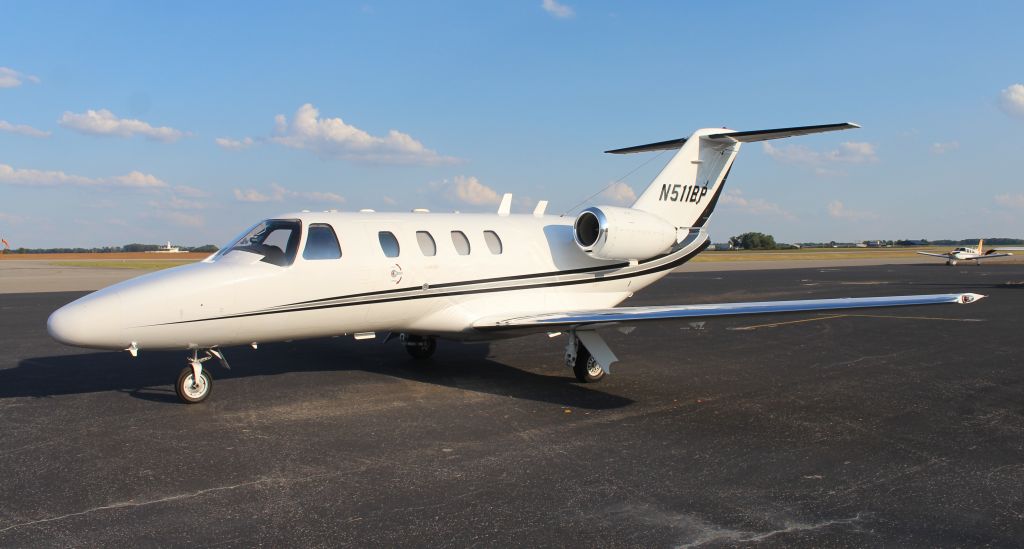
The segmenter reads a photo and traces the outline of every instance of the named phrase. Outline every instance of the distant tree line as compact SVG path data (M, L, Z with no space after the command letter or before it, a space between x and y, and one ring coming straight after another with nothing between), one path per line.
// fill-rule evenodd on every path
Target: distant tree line
M112 246L87 248L18 248L4 251L5 253L16 254L35 254L58 253L112 253L156 251L163 246L152 244L131 243L123 246ZM208 244L203 246L191 247L179 246L180 250L188 252L211 253L215 252L219 249L216 245Z
M848 243L832 241L826 242L801 242L797 246L781 243L777 243L772 235L758 232L749 232L736 236L730 237L728 241L732 248L754 250L789 249L794 247L815 248L825 248L865 246L872 247L915 246L938 246L977 245L979 238L972 238L957 240L934 240L930 241L926 239L874 240ZM984 239L986 246L1011 245L1024 245L1024 239L994 237Z
M993 237L995 238L983 238L986 245L1017 245L1024 244L1024 239ZM937 245L976 245L981 238L969 238L971 239L951 240L935 240L930 242L930 244Z

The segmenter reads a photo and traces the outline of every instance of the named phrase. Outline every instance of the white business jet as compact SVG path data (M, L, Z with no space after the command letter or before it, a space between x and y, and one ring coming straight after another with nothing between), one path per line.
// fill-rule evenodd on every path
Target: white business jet
M565 361L581 382L594 382L604 377L617 359L595 328L654 320L949 303L970 303L984 296L969 293L717 304L615 307L701 252L709 243L706 227L742 143L858 127L846 123L757 131L702 129L685 138L607 152L618 153L680 149L630 208L601 206L587 208L575 217L545 215L543 201L532 214L510 215L511 195L505 195L496 214L374 213L299 212L261 221L203 261L138 277L97 291L55 311L47 321L50 335L64 344L101 349L125 349L135 357L140 350L189 350L188 363L177 379L176 392L187 403L201 402L211 393L212 379L203 362L215 357L227 368L222 349L230 346L351 334L357 339L398 336L412 356L425 359L435 351L436 339L487 340L536 333L567 334Z
M975 261L976 265L980 265L980 261L984 259L988 259L1011 256L1011 253L996 253L1000 250L1020 250L1024 248L993 248L987 251L983 251L983 240L979 240L978 248L964 247L958 247L946 253L917 252L918 254L946 259L946 264L956 266L959 261Z

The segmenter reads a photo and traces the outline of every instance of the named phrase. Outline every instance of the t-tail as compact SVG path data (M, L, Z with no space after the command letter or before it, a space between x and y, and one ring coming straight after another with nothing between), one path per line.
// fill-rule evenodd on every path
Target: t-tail
M694 132L690 137L607 151L614 154L624 154L650 151L680 149L631 207L653 214L678 227L703 227L710 217L719 199L733 163L743 143L754 142L824 132L858 128L854 123L839 123L822 125L751 131L736 131L724 129L701 129Z

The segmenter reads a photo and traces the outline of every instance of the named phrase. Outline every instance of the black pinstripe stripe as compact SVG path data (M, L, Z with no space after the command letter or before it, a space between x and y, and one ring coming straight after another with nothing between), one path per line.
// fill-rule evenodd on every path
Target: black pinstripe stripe
M348 303L314 305L315 302L300 302L293 305L307 305L301 308L266 310L207 318L171 322L152 325L157 326L183 324L238 318L346 307L362 305L455 296L520 290L597 283L647 275L671 269L681 265L707 248L710 242L706 241L697 248L669 262L649 269L609 276L567 281L561 281L494 288L486 288L392 297ZM546 276L564 274L580 274L578 269L574 271L557 271ZM363 297L367 294L354 294L337 299ZM471 283L449 283L455 285L467 285ZM610 267L602 267L602 271ZM537 276L525 275L533 278ZM502 277L503 280L510 277ZM282 305L287 307L292 305Z

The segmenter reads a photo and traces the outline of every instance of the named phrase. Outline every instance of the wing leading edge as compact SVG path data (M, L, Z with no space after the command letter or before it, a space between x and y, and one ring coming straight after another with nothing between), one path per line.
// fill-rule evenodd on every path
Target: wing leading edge
M474 328L481 330L530 330L545 331L555 328L593 326L604 324L673 319L682 319L837 310L960 303L965 304L974 302L987 296L971 293L945 294L804 300L711 304L677 305L641 307L628 307L536 314L502 318L496 317L483 318L474 323Z

